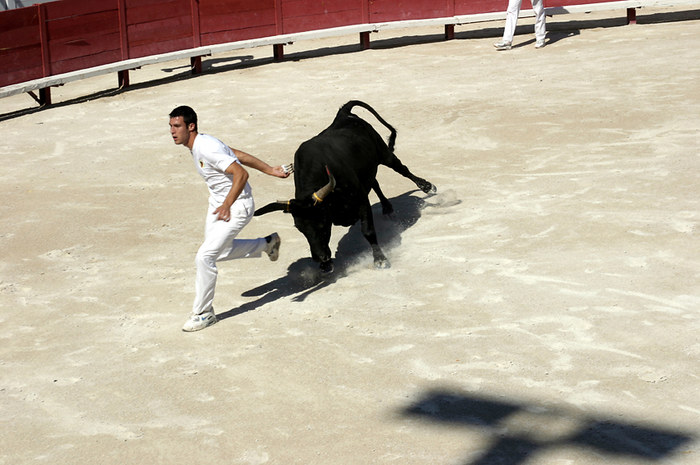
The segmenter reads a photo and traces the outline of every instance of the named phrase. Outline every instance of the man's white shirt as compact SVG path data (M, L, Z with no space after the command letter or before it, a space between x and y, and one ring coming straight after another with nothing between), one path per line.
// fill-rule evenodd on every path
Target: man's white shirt
M209 202L211 206L218 207L223 203L231 188L232 184L233 176L224 171L233 163L240 163L240 162L230 147L215 137L205 134L199 133L196 137L191 151L196 168L198 172L206 182L209 192ZM243 190L238 198L244 198L252 196L251 186L247 182Z

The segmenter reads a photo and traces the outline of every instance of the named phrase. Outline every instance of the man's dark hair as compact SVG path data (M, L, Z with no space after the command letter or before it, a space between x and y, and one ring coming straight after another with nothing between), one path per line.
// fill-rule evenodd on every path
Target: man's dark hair
M198 131L197 124L197 115L195 111L191 107L187 106L179 106L172 111L169 116L171 118L179 117L183 117L183 121L187 127L189 124L194 123L195 127L195 131Z

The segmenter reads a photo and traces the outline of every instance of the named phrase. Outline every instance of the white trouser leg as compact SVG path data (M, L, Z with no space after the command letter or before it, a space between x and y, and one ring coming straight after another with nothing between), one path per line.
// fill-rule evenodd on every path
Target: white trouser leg
M544 4L543 0L532 0L532 4L536 19L535 24L535 36L537 41L544 40L546 33L546 18Z
M508 7L506 13L506 21L503 34L503 42L512 43L516 27L520 9L521 5L521 0L509 0Z
M231 208L231 218L229 222L217 220L213 213L214 208L210 207L207 214L204 243L200 246L195 259L196 267L195 296L193 307L193 314L199 314L212 309L218 271L215 262L247 257L259 257L267 246L267 241L263 238L246 240L234 239L252 218L254 210L253 198L237 200Z

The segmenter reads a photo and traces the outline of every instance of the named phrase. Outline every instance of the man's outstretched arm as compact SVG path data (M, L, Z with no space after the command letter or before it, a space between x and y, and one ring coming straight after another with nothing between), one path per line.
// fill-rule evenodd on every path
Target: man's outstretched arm
M255 169L265 174L281 178L285 178L288 177L291 171L286 169L282 166L272 166L252 155L237 149L231 148L241 164L247 167Z

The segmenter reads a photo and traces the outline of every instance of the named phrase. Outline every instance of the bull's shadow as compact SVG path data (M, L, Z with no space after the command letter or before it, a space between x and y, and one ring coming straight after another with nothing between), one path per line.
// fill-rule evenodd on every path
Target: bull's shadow
M395 211L390 215L383 215L380 204L373 205L372 212L379 245L387 255L401 244L401 234L412 226L420 219L422 210L431 205L425 201L435 194L424 196L420 190L414 190L390 199ZM370 246L361 232L361 223L357 222L347 230L346 234L339 240L334 259L334 265L339 275L346 275L352 266L365 261L368 266L372 266L373 259ZM424 198L415 197L416 192Z
M239 315L284 298L292 296L294 302L302 302L312 293L329 286L348 275L353 265L366 260L371 267L372 256L369 244L363 236L359 222L347 230L338 243L334 259L334 272L328 276L324 276L320 273L318 263L312 261L310 257L297 260L289 265L286 275L243 293L243 297L258 297L256 299L217 315L220 320ZM428 205L424 200L432 195L425 196L420 190L414 190L390 199L395 211L389 218L382 214L380 203L375 204L372 208L379 244L391 260L391 250L401 244L401 234L416 223L420 219L422 210ZM341 230L334 228L336 234Z
M473 458L465 460L464 465L524 465L537 454L564 447L571 447L600 456L608 457L612 462L623 457L647 461L661 461L669 458L694 439L689 433L661 427L628 423L609 418L583 415L578 412L562 408L513 402L507 400L481 397L438 389L427 393L419 400L401 411L402 416L432 422L436 424L478 429L488 440L489 447ZM557 423L567 425L564 431L552 430ZM543 437L532 432L538 429L548 431Z

